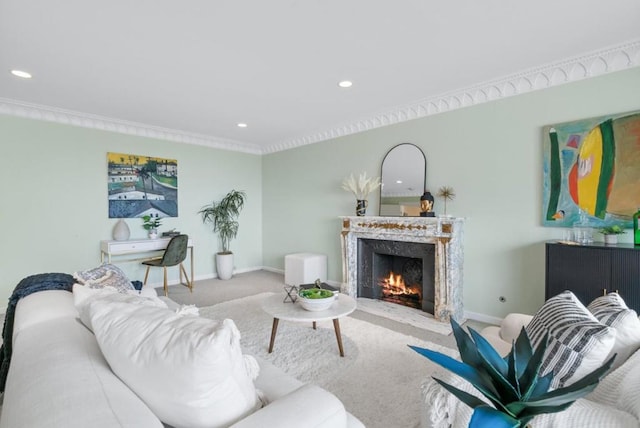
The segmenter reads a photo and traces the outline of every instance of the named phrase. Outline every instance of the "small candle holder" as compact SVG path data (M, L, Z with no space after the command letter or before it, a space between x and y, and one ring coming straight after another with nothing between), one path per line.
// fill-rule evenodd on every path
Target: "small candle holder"
M286 302L294 303L296 302L298 294L298 290L299 290L297 286L285 286L283 287L286 293L286 295L283 301L283 303L288 303Z

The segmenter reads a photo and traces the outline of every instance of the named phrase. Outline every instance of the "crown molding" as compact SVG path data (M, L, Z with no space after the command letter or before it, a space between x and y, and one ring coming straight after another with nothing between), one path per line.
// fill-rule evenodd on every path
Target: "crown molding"
M370 117L342 124L333 128L315 133L286 140L266 147L262 153L272 153L335 138L341 137L373 129L454 110L565 84L618 71L640 66L640 40L634 40L623 44L530 69L504 77L403 105L387 109Z
M264 147L244 142L149 125L48 106L29 103L0 97L0 114L8 115L124 134L170 141L254 154L266 154L281 151L420 118L556 86L640 66L640 40L634 40L620 45L527 70L501 78L384 110L369 117L341 124L330 129L290 139Z
M28 103L0 97L0 113L30 119L53 122L61 124L150 138L166 140L180 143L197 145L226 150L242 152L253 154L263 154L260 146L229 139L218 138L200 134L165 128L85 113L48 106Z

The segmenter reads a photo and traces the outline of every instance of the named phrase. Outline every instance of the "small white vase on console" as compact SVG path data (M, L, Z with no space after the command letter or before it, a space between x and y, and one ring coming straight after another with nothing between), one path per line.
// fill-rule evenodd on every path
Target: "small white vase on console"
M130 230L126 222L121 218L116 223L113 229L112 234L114 240L119 241L125 241L129 239L130 235Z

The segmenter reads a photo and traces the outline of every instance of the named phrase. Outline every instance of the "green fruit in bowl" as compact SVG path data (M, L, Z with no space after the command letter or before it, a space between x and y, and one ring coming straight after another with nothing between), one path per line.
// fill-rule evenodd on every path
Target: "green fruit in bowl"
M315 288L310 289L306 289L299 292L299 296L303 298L312 299L322 299L332 297L335 295L332 291L323 289Z

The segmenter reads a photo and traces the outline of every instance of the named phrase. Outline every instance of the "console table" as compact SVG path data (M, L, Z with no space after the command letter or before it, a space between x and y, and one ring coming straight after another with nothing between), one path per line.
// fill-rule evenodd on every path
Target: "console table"
M138 254L156 252L165 250L171 238L165 238L128 240L124 241L108 240L100 240L101 262L105 262L105 257L110 264L113 258L117 259L113 261L130 262L144 260L150 257L144 257L132 258L127 256ZM188 241L188 247L190 259L191 281L194 282L194 259L193 250L194 246L191 237Z

